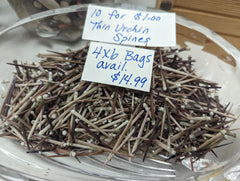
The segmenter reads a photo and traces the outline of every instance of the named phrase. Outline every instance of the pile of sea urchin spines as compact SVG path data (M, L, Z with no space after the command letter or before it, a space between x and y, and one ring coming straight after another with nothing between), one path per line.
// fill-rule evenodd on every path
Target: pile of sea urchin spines
M0 128L2 132L1 136L18 140L27 147L27 152L31 153L38 152L46 152L57 153L50 156L76 156L100 154L106 152L112 153L107 157L106 164L116 154L132 157L137 156L152 158L159 155L164 155L177 161L190 157L200 158L213 149L223 141L225 135L235 136L230 130L229 124L236 119L229 111L228 107L221 104L217 96L214 96L220 87L215 83L202 79L194 73L192 66L194 60L190 57L184 61L177 53L187 49L171 49L167 51L157 47L154 60L151 87L149 93L91 82L81 81L81 77L88 50L88 46L78 51L68 51L64 53L52 52L48 54L38 54L42 61L38 63L26 64L20 64L16 61L10 64L16 67L16 71L0 112L1 118Z

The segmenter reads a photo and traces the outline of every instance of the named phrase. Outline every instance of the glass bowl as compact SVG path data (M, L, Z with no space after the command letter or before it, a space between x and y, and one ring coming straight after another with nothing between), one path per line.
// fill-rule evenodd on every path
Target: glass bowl
M180 163L170 163L159 160L147 159L143 162L141 158L136 158L130 162L126 157L116 156L104 167L106 155L79 157L79 160L73 157L47 158L37 153L29 154L26 153L26 148L17 142L4 138L0 138L0 178L22 180L159 180L163 181L174 180L185 180L210 179L215 180L226 177L233 173L228 171L235 167L239 158L239 153L240 149L239 142L239 120L232 125L232 129L236 129L236 139L227 138L225 139L234 143L214 150L217 156L210 152L205 158L201 159L193 165L194 171L191 170L191 161L185 160ZM197 61L194 65L197 75L201 76L206 79L216 82L222 87L219 92L219 96L222 103L226 104L231 101L232 107L232 112L238 116L240 111L240 98L238 94L240 91L240 84L238 78L240 75L240 52L224 39L209 29L177 15L177 39L178 47L189 47L191 51L180 53L181 57L187 57L190 55ZM7 83L10 79L12 74L13 68L5 63L16 59L25 62L36 61L40 60L35 56L39 53L47 53L47 50L62 52L69 48L75 50L85 46L88 42L80 40L79 41L69 42L40 37L27 31L22 27L20 27L0 36L0 48L1 52L0 59L0 94L3 99L8 87ZM8 19L0 19L0 23L4 26L17 20L17 18L6 4L0 7L0 17L6 16ZM148 11L160 11L152 9Z
M70 13L59 15L53 16L29 23L24 26L29 31L37 34L42 37L49 37L66 41L75 41L81 38L84 25L84 22L86 14L86 9L82 11L78 11L78 13ZM15 11L19 18L22 19L30 16L34 14L54 9L66 7L79 4L80 5L92 3L109 2L113 2L110 0L100 0L102 1L96 0L57 0L50 1L40 0L41 1L35 0L24 0L20 1L16 0L7 0L11 6Z

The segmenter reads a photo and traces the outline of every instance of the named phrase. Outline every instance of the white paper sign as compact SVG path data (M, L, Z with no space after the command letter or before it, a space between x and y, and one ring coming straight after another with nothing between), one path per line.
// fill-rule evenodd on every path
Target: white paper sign
M118 86L133 89L149 92L150 88L151 81L152 69L154 54L154 50L145 49L111 44L92 42L91 41L88 53L83 72L82 79L83 80Z
M142 11L134 10L129 10L117 8L113 8L93 5L89 5L85 22L84 30L83 35L83 39L98 41L120 44L132 45L145 46L157 47L162 46L176 46L176 24L175 13L159 13Z

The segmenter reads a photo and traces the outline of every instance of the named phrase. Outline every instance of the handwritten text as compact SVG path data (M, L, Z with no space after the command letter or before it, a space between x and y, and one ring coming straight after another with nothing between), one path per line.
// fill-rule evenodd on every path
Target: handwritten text
M114 45L102 43L91 42L88 53L82 77L82 80L97 82L111 85L124 87L134 89L145 91L149 91L150 87L151 80L154 51L149 49L135 48L126 46Z
M132 45L149 46L175 46L176 42L176 32L175 13L164 13L146 12L142 11L113 8L94 5L89 5L83 33L83 39L99 41L120 44Z

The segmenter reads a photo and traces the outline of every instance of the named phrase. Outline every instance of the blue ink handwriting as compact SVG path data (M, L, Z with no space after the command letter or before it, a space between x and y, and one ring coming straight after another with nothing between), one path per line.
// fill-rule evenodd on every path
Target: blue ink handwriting
M92 18L95 14L96 17L98 17L102 14L102 10L100 9L95 9L93 13L92 12L91 16Z
M110 21L112 18L117 19L122 19L128 15L124 14L121 14L117 11L119 10L113 10L112 12L108 14L109 16Z
M145 38L141 36L140 37L136 36L130 35L127 36L121 33L117 33L113 38L113 41L117 43L122 44L126 42L141 43L147 44L151 39L150 37L145 37Z
M108 59L113 60L117 58L119 54L115 52L117 51L116 50L114 47L112 52L111 53L111 49L106 49L102 47L104 46L99 47L101 48L97 47L96 48L92 53L93 55L96 54L96 59L98 59L100 54L101 55L102 55L101 59L104 59L106 57Z
M150 21L156 21L157 22L161 20L161 17L160 16L156 16L154 15L150 16L149 13L146 13L144 16L144 13L140 12L138 14L137 12L134 16L134 20L138 21L142 20L143 21L147 20Z
M96 22L90 21L91 24L93 24L93 26L91 30L94 31L95 29L104 30L110 30L110 27L112 26L105 24L104 25L102 20L98 22Z
M124 62L123 65L121 61L119 64L115 63L108 62L104 61L99 61L96 66L97 69L103 69L107 70L105 69L113 70L117 70L124 71L124 70L126 71L125 67L126 67L127 62Z
M135 84L132 86L137 87L138 85L142 88L145 84L147 82L147 78L145 77L135 76L132 74L124 74L122 75L120 71L112 75L111 76L112 82L118 81L116 82L120 85L121 85L125 83L125 85L130 85Z
M128 61L134 61L138 62L138 66L139 68L143 68L145 64L145 63L149 63L152 56L153 55L148 55L140 56L139 54L135 54L133 51L127 50L126 49L126 53L125 60Z
M121 25L117 24L116 29L115 27L115 32L120 32L125 33L123 32L132 33L137 33L148 34L149 32L149 28L143 28L142 26L140 27L137 25L132 26L134 27L128 27L124 25L124 23Z
M90 20L90 25L91 31L104 32L102 31L110 32L108 33L112 35L112 41L118 44L137 44L141 44L146 45L152 41L152 27L145 24L141 24L143 21L158 22L161 20L161 16L157 14L144 12L130 13L129 14L124 11L123 11L116 9L107 10L99 8L94 8L96 9L93 9L90 15L91 19ZM128 24L127 20L133 20L132 24ZM111 21L106 21L109 20Z

